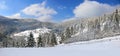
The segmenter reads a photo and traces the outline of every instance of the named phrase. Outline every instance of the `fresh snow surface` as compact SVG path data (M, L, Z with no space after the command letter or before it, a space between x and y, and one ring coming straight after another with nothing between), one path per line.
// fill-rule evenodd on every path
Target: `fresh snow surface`
M15 33L12 35L13 37L20 36L29 36L32 31L33 36L35 39L36 42L37 40L38 36L39 38L40 33L41 35L46 33L50 33L51 29L50 29L43 27L44 28L40 28L32 30L28 30L17 33ZM25 38L26 40L28 39L26 38Z
M48 33L52 30L47 28L43 27L45 28L40 28L33 30L28 30L21 32L13 34L13 36L29 36L30 34L30 32L32 32L35 39L36 38L40 35L38 34L41 34Z
M88 30L88 28L84 28L86 29L83 29L83 33L87 32Z
M54 47L38 48L1 48L0 51L0 56L120 56L120 36L116 36L114 37L110 37L102 39L96 40L87 41L83 42L79 42L67 44L64 44L58 45Z
M71 36L72 37L80 35L80 32L77 33Z
M37 39L41 33L41 35L42 35L46 33L50 33L51 29L46 28L44 27L45 28L40 28L32 30L28 30L17 33L15 33L12 35L13 37L20 36L25 36L29 37L30 33L32 32L34 38L37 43ZM56 36L57 40L57 43L60 44L59 42L61 41L61 37L59 36L55 33L57 37ZM27 38L24 39L27 40Z

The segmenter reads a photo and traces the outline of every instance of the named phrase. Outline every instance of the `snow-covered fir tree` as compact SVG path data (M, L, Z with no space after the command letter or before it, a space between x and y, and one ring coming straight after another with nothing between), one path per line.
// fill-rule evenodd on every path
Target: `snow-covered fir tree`
M35 45L35 43L32 32L31 32L28 38L27 43L27 47L34 47Z

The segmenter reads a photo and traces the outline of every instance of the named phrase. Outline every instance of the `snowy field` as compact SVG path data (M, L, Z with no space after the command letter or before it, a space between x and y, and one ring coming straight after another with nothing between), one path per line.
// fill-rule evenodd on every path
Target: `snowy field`
M79 42L68 44L62 44L55 47L43 48L1 48L0 51L0 56L120 56L120 36L115 36L117 37L111 37L98 40L95 40L83 42Z

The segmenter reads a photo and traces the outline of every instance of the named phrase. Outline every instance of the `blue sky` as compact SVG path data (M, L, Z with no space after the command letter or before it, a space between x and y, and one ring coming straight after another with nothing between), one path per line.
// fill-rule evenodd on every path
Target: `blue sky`
M102 14L110 12L119 7L120 3L120 1L118 0L0 0L0 15L1 15L13 18L32 18L37 19L41 21L62 21L76 18L77 17L83 18L85 17L100 16ZM87 1L89 2L84 2Z

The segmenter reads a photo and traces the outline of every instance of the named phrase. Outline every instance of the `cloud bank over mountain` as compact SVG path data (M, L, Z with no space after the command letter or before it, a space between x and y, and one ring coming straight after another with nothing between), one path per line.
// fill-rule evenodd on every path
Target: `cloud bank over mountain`
M75 15L75 17L80 17L82 18L86 17L99 16L109 12L111 12L115 9L116 9L117 6L113 6L106 4L101 3L94 1L85 1L85 2L77 6L73 11Z
M74 17L72 18L66 19L63 21L67 21L77 18L84 18L93 17L100 16L104 14L109 13L113 11L117 8L120 7L120 5L112 6L108 4L100 3L96 1L85 0L84 2L75 7L74 11L73 9Z

